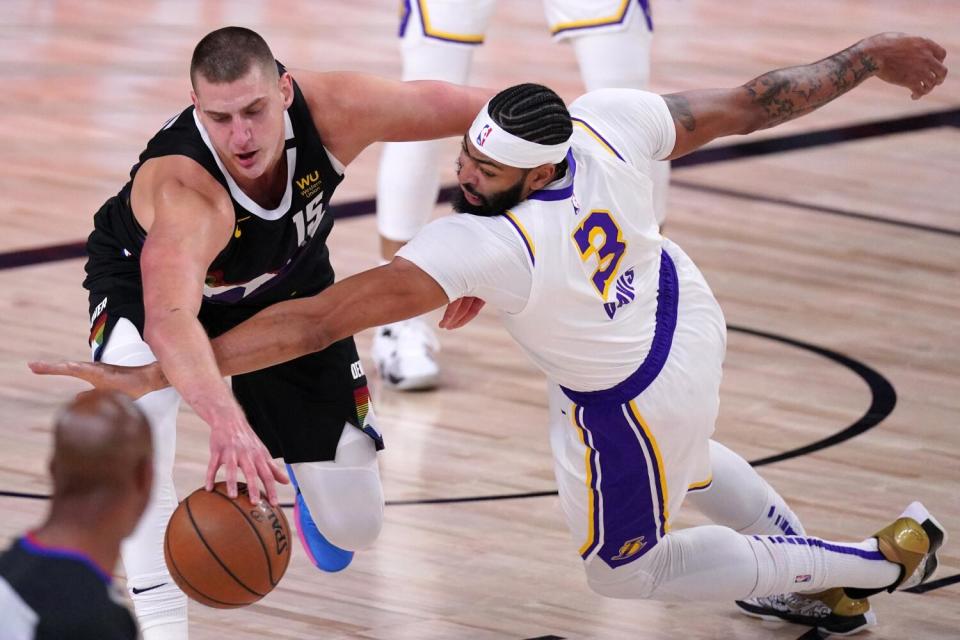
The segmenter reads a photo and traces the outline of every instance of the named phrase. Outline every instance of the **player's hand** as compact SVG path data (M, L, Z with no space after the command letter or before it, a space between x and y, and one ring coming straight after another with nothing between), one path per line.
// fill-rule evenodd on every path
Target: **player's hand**
M262 482L268 502L274 506L278 505L276 482L288 484L289 480L286 474L270 455L267 449L252 430L239 405L235 405L223 419L218 419L217 424L211 425L210 442L210 459L206 476L205 487L208 492L213 490L219 468L223 466L225 470L228 496L235 499L238 495L237 486L238 468L244 474L251 504L255 505L260 502L260 483Z
M474 319L485 304L484 300L474 297L463 297L449 303L439 324L440 328L446 329L450 330L460 328Z
M120 391L135 399L152 391L165 387L167 383L159 366L155 364L133 367L118 366L101 363L72 361L58 362L37 361L28 363L29 368L37 375L56 375L73 377L86 381L97 389Z
M866 39L863 43L867 54L872 57L878 67L876 75L882 80L895 85L907 87L911 90L911 97L915 100L929 93L937 86L942 84L947 74L947 68L943 63L947 52L941 46L932 40L900 33L882 33Z

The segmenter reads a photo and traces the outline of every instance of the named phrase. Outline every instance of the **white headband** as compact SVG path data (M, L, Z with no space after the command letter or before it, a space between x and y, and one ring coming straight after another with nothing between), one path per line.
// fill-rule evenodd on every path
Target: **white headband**
M531 168L546 164L555 164L562 161L570 148L570 140L554 145L545 145L525 140L502 129L488 114L489 101L479 112L469 130L469 140L479 151L491 159L511 167L522 168Z

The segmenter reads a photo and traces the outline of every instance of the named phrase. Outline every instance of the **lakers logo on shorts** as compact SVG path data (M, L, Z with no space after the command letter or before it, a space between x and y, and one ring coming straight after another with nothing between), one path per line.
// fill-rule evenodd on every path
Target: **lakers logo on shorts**
M613 560L626 560L638 554L646 545L645 536L640 536L627 541L621 545L618 555L611 558Z

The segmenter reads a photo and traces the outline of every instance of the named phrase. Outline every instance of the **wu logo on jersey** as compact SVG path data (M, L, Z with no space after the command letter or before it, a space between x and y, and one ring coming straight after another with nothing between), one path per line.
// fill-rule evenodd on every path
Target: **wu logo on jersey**
M313 197L322 185L319 171L313 171L313 172L305 175L301 178L294 180L303 197L308 198Z
M489 136L492 131L491 125L484 125L478 134L476 138L477 145L480 147L484 146L486 140Z
M604 308L609 318L613 319L618 309L635 300L635 289L633 285L634 279L634 271L631 269L625 272L617 279L615 287L616 301L612 302L604 303Z

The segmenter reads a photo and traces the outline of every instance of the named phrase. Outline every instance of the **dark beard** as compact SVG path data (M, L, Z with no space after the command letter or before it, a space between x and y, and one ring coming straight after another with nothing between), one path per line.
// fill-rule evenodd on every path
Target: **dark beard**
M489 217L499 215L514 207L521 201L524 182L521 178L511 189L486 197L471 191L471 195L473 195L481 200L481 204L474 205L467 201L462 188L458 186L452 201L452 208L457 212Z

